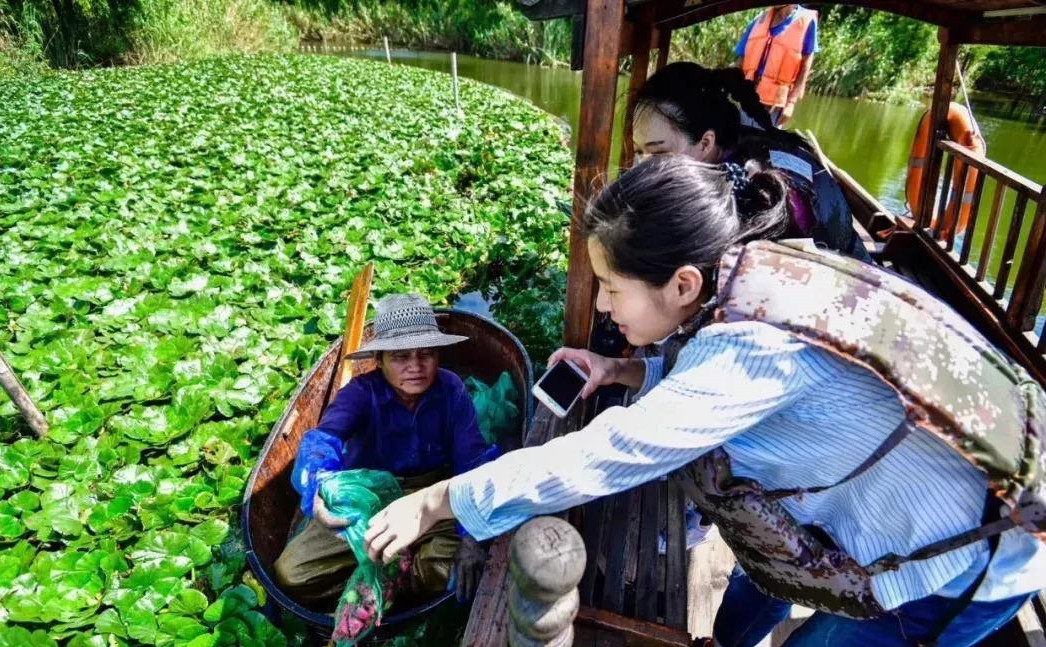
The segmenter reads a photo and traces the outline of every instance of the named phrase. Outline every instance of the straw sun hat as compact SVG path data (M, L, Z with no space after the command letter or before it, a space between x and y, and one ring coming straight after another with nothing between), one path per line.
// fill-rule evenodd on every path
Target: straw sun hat
M466 336L444 334L439 330L434 312L430 304L422 297L416 294L395 294L384 297L375 304L376 315L373 323L374 337L349 356L353 358L372 357L376 352L447 346L468 340Z

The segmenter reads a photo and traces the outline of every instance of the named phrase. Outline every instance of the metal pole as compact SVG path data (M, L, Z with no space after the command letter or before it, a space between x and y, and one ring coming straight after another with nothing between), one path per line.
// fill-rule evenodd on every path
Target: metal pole
M458 70L457 63L456 52L452 52L451 58L452 74L452 84L456 111L461 112L461 109L459 93Z
M43 416L2 355L0 353L0 385L10 397L33 431L39 438L43 438L48 432L48 424Z
M384 42L384 46L387 63L391 66L392 62L388 38L387 36L383 38Z

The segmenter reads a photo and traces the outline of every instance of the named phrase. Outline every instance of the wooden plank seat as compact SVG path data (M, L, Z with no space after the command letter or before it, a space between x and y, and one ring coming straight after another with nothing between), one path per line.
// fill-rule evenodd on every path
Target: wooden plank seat
M668 481L655 481L629 491L596 500L583 507L579 529L585 543L588 559L585 572L579 590L583 610L575 624L587 625L591 632L582 632L579 638L591 634L595 645L608 638L608 628L617 637L626 627L647 624L662 625L664 641L653 644L688 644L687 624L687 578L683 496L678 487ZM666 551L663 555L658 552L659 535L663 532L666 538ZM575 639L575 645L589 644Z
M687 577L682 492L667 481L657 481L618 495L598 499L565 515L578 529L585 541L587 556L585 574L579 587L581 608L575 621L575 646L654 645L685 647L691 642L686 629L686 605ZM494 541L489 551L486 567L462 642L462 647L506 647L509 618L507 586L509 548L513 533L507 533ZM556 418L544 407L538 406L525 446L540 445L576 426ZM658 555L658 537L661 528L666 528L666 555Z

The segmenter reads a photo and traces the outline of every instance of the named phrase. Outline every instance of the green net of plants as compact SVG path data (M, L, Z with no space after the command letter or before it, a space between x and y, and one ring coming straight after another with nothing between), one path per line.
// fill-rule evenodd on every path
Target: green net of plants
M409 571L409 558L401 557L386 566L368 559L365 547L364 534L372 517L391 502L403 495L395 476L385 471L357 469L339 472L324 481L320 487L320 495L331 514L348 520L349 524L337 534L349 543L358 564L341 595L335 615L335 629L332 637L338 647L349 647L357 644L367 636L392 604L396 590L406 584L406 576Z

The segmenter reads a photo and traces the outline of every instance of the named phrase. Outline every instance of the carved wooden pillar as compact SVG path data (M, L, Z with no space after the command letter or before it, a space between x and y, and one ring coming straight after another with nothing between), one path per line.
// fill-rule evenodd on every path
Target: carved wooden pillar
M516 532L511 545L508 602L511 620L508 633L510 647L570 647L573 643L573 621L579 609L579 597L577 586L583 574L586 561L586 552L581 536L567 521L553 517L540 517L527 522Z
M959 45L952 36L950 30L942 27L938 32L940 49L936 75L934 92L930 106L931 120L930 144L925 164L921 190L921 198L918 205L912 205L918 229L930 227L940 178L941 164L943 156L937 145L945 133L948 109L952 95ZM945 195L941 200L947 200Z
M624 22L625 0L588 0L586 10L581 104L578 123L573 208L570 232L564 328L564 345L575 348L587 348L593 319L596 284L588 255L587 240L582 233L583 215L588 202L602 186L609 163L617 84L620 36Z

